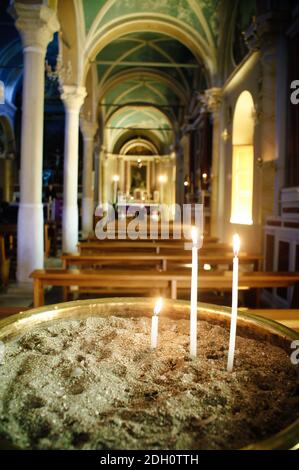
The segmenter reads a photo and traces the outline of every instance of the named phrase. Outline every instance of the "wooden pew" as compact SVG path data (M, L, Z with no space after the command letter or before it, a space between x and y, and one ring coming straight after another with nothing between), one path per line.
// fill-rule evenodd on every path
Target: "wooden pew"
M299 309L248 309L242 308L241 310L247 313L261 316L269 319L274 320L286 326L299 332Z
M85 268L95 268L96 266L131 265L156 266L162 270L166 270L168 265L182 265L191 263L191 252L187 250L180 253L166 253L162 250L159 254L155 253L137 252L123 252L117 253L112 250L108 252L95 255L78 255L78 253L62 255L61 259L63 263L63 268L66 269L73 266L79 266ZM213 266L222 265L226 265L230 266L232 263L232 253L223 254L219 253L202 254L199 251L199 266L203 267L205 263ZM254 254L239 253L239 260L241 264L253 264L255 270L258 270L260 264L263 259L262 255Z
M0 236L7 237L9 237L9 241L10 251L12 251L16 249L17 243L16 241L17 237L17 224L0 224ZM49 256L50 249L49 230L49 224L45 222L44 227L44 251L45 257Z
M100 240L92 242L82 242L78 244L79 254L95 254L103 252L105 250L127 251L128 249L154 252L159 253L163 250L184 250L191 246L191 242L186 242L182 240L130 240ZM207 243L199 250L203 253L208 251L227 252L233 253L231 247L225 243Z
M8 316L16 314L24 311L29 310L30 307L16 306L1 306L0 304L0 318L4 318Z
M108 240L112 239L114 235L116 240L120 239L120 237L125 240L130 241L130 239L127 235L127 231L121 230L120 230L116 228L115 230L108 230L107 233L111 238L108 238ZM219 241L218 237L212 236L205 236L204 238L204 242L207 243L218 243ZM91 232L84 241L93 242L99 241L94 232ZM177 239L173 238L173 233L170 229L169 232L169 240L172 241L178 241ZM161 240L161 231L159 227L158 234L158 240ZM146 234L147 232L147 239L150 239L150 229L148 228ZM182 236L180 240L183 241L187 241L189 240L185 239L182 231Z
M191 275L191 270L162 271L152 270L79 270L51 269L47 270L35 270L31 275L34 281L34 306L36 307L44 304L44 286L61 286L65 287L76 286L89 289L96 288L119 296L121 291L130 292L136 288L140 290L150 292L154 289L163 289L164 294L167 290L173 300L177 298L177 289L190 289ZM252 272L248 273L240 273L239 280L239 289L245 289L253 288L257 289L269 287L290 287L299 282L299 273L281 273ZM213 272L202 272L200 277L199 288L206 290L214 290L219 291L226 290L230 290L232 285L232 272L215 271Z

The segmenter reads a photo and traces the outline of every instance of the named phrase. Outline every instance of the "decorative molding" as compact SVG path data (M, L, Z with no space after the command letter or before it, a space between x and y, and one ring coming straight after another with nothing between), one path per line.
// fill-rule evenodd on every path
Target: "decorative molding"
M215 114L219 112L222 101L223 95L222 88L218 87L213 87L205 90L203 94L200 95L200 99L202 103L206 110L214 115Z
M9 11L15 20L15 25L21 35L24 51L29 50L45 54L47 46L52 39L54 32L58 31L60 27L56 14L54 10L44 5L25 4L17 2L15 2Z
M66 65L63 64L62 54L61 56L60 52L57 57L56 66L52 68L51 65L50 66L46 60L45 65L45 67L48 79L52 81L58 81L61 87L65 83L70 83L72 79L73 75L72 64L70 60L67 61Z
M281 11L277 10L278 11L270 11L253 19L253 21L249 27L244 33L244 38L249 50L254 51L273 45L273 37L279 33L285 30L289 23L290 17L290 13L286 10Z
M81 87L73 85L65 85L61 87L61 99L63 102L65 107L68 112L75 112L79 113L80 109L84 102L84 100L87 94L86 91L85 87Z

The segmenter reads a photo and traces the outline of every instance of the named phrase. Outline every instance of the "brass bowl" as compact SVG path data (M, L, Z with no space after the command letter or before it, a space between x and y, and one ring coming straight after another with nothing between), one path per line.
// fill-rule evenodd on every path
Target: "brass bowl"
M69 302L33 309L11 316L0 321L0 340L4 341L12 339L37 326L60 319L71 319L86 318L90 316L107 316L111 315L124 316L151 316L155 300L150 298L107 298L109 299L82 300ZM298 333L274 321L254 315L238 311L238 331L245 332L252 337L263 339L283 348L290 354L290 342L299 338ZM251 444L243 449L250 450L299 449L299 418L290 425L278 433L265 440ZM198 303L198 318L229 326L230 320L230 308L202 303ZM189 302L165 299L162 315L174 318L189 318ZM0 448L13 448L4 441L0 442Z

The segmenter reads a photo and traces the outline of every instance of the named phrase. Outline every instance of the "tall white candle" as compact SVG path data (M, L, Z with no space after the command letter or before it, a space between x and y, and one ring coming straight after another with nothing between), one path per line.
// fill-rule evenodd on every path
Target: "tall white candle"
M192 244L192 265L191 288L190 316L190 357L196 357L197 353L197 301L198 279L198 230L194 225L191 230Z
M239 262L238 255L240 248L240 237L236 233L233 237L233 249L234 253L233 264L233 271L232 294L232 302L231 317L230 334L229 347L227 367L228 372L232 372L233 368L235 348L236 331L237 323L238 294L238 278Z
M160 312L162 307L163 301L161 297L156 301L152 318L151 331L151 348L155 349L157 347L158 337L158 315Z

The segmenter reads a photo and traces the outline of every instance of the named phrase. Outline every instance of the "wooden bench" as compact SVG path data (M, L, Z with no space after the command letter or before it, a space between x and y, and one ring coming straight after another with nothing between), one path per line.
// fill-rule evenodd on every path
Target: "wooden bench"
M150 270L77 270L51 269L47 270L35 270L31 275L34 281L34 307L44 305L44 286L61 286L65 287L76 286L84 288L88 291L95 288L101 292L107 292L117 295L124 292L131 292L136 288L145 292L150 292L154 289L162 289L164 294L167 292L173 299L177 299L177 289L190 289L191 275L191 270L164 271ZM258 289L268 287L288 287L292 286L299 281L299 273L278 273L251 272L249 273L240 273L239 280L239 289L246 289L253 288ZM199 277L199 289L220 291L225 290L230 290L232 285L232 272L216 271L218 272L206 272Z
M9 247L10 251L12 251L16 250L17 241L16 243L17 235L17 224L0 224L0 236L7 237L8 237L9 243ZM48 257L50 252L49 226L49 224L48 223L44 223L44 251L45 257Z
M177 241L173 240L130 240L99 240L92 242L82 242L78 244L78 247L80 254L94 254L103 252L105 250L110 250L112 249L118 251L137 250L154 252L159 253L162 251L179 250L183 251L188 248L191 249L191 242L186 242L182 240ZM232 256L232 249L226 243L207 243L199 250L203 253L210 252L229 252Z
M182 265L191 263L191 252L186 250L180 253L168 253L160 252L159 254L155 253L137 252L123 252L117 253L112 250L108 252L95 255L79 255L76 253L72 254L62 255L61 259L63 263L63 268L66 269L72 266L88 267L93 268L97 266L130 265L156 266L165 271L168 265ZM202 254L199 251L199 266L202 267L205 263L213 266L224 265L231 266L233 257L231 253L221 254ZM262 255L254 254L240 253L239 260L241 264L253 264L255 270L258 270L260 264L263 259Z
M24 311L29 310L30 307L16 306L0 306L0 318L4 318L11 315L19 313Z
M132 240L126 235L128 235L126 230L121 230L117 229L113 230L108 230L107 232L107 236L112 237L107 240L111 240L114 235L116 240L123 239L127 241L128 241ZM181 239L179 239L173 238L173 233L170 229L169 232L169 241L179 242L177 241L186 242L191 241L187 239L183 236L183 232ZM204 239L204 243L218 243L219 240L218 237L210 236L205 236ZM99 241L94 232L89 234L85 240L89 242L95 242ZM147 239L150 240L151 231L148 228L146 232L147 236ZM158 233L158 237L157 241L161 240L161 232L160 227L157 233Z
M274 320L282 324L299 332L299 309L240 309L243 311L247 314L247 313L261 316L269 319Z

